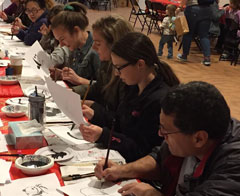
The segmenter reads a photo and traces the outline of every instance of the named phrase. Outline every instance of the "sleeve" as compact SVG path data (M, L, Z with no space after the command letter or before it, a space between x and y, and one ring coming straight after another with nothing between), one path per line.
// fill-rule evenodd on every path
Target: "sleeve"
M11 15L15 14L15 13L17 9L17 5L15 3L11 3L6 9L4 9L5 14L7 15Z
M15 17L10 15L7 15L7 20L3 21L7 23L12 23L15 19Z
M50 49L49 45L51 44L51 39L50 35L42 35L41 40L39 42L41 46L43 49L44 50L49 54L51 51L49 51L49 47Z
M168 28L168 17L165 17L162 22L160 26L162 28Z
M67 65L69 57L69 53L66 49L66 48L58 46L59 47L56 47L50 55L50 57L52 61L53 65Z
M25 36L28 30L24 30L20 29L18 34L16 36L22 41L24 41Z
M152 104L152 105L148 107L144 110L144 114L134 123L134 119L128 126L124 128L126 130L121 130L117 132L115 130L113 133L111 148L118 151L126 160L128 162L134 161L144 156L150 152L153 147L158 144L159 146L162 142L163 138L159 137L157 133L158 131L159 119L159 115L160 111L156 104ZM107 142L106 138L109 138L110 130L104 126L103 131L101 136L97 142L103 144L103 146L107 147Z
M34 25L26 31L25 35L23 40L25 44L31 46L36 40L40 40L42 36L43 35L39 32L38 32L43 23L47 24L45 23L47 23L46 19L43 19L39 21L31 25Z

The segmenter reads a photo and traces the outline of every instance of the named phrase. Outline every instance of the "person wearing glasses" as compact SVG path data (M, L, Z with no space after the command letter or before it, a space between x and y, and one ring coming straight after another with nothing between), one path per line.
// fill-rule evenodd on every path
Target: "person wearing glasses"
M91 124L90 126L81 125L80 130L84 139L90 142L94 142L103 145L104 148L108 146L109 137L111 140L111 149L116 150L129 162L134 161L144 156L150 152L155 145L162 143L162 138L158 137L159 115L161 108L161 103L169 89L171 87L179 84L179 80L167 63L160 62L153 44L149 38L142 33L134 32L130 32L113 44L111 51L112 65L115 70L115 75L119 77L128 87L125 95L122 101L113 116L110 112L105 114L96 112L87 106L83 106L83 113L88 119Z
M46 17L47 13L46 6L46 2L41 0L27 0L26 3L26 7L25 12L28 16L28 17L32 22L32 23L28 28L24 29L19 28L19 26L14 23L11 30L13 31L11 32L15 35L27 45L31 46L36 40L40 40L42 36L43 35L39 32L40 28L42 25L47 23L47 19Z
M230 110L223 96L216 87L208 83L199 81L194 81L186 84L182 84L169 91L162 103L162 111L160 115L160 123L159 136L164 137L165 141L161 146L157 147L148 155L132 163L121 165L108 161L108 168L103 170L104 160L100 161L95 168L95 175L100 179L104 178L105 180L114 181L121 179L136 178L148 180L152 185L148 183L132 183L124 186L118 191L124 196L130 195L141 196L149 195L154 196L203 196L210 195L233 196L240 195L240 166L239 162L240 152L240 121L230 118Z

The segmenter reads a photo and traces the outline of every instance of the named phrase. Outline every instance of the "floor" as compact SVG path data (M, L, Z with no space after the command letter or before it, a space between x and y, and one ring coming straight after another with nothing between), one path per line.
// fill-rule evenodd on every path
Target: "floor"
M177 60L175 56L179 53L178 50L178 45L174 47L174 58L170 60L166 59L167 53L166 45L164 49L164 54L162 59L169 63L172 68L183 83L195 80L199 80L208 82L214 84L222 93L225 97L230 107L232 116L235 118L240 119L240 63L236 66L230 66L230 62L226 61L218 61L219 55L218 55L212 51L211 60L212 63L210 67L207 67L201 64L202 55L198 48L193 43L191 48L191 52L188 58L188 63L182 63ZM129 15L131 8L125 7L123 8L114 8L110 11L96 10L88 10L88 14L90 25L97 19L103 16L111 14L117 14L122 16L128 20ZM160 36L156 31L149 35L149 36L157 49ZM135 28L136 31L140 31L140 26L138 23ZM142 32L146 34L146 29ZM214 45L214 43L211 44Z

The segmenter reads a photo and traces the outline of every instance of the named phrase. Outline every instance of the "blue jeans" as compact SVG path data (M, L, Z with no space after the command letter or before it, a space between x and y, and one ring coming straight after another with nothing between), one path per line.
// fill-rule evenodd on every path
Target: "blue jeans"
M210 18L211 16L211 10L209 6L187 6L184 12L188 23L189 29L189 33L185 34L182 41L183 45L183 55L187 57L188 54L190 49L191 43L193 36L198 35L200 39L200 42L204 56L205 57L209 57L210 55L210 42L208 37L211 20Z
M165 44L166 43L167 43L168 51L168 57L172 57L173 55L173 39L174 41L173 35L162 35L162 36L159 43L158 55L161 56L162 56L163 52L163 48Z

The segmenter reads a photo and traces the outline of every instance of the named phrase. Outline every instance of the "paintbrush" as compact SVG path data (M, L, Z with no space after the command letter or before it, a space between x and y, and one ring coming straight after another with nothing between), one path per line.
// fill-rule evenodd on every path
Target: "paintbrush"
M57 69L55 67L54 72L54 81L56 84L57 78Z
M89 91L93 81L93 78L91 78L90 82L86 91L83 98L82 102L82 106L83 106L85 101L87 97L87 95Z
M107 167L108 169L108 161L110 150L111 145L112 141L112 135L114 130L115 122L115 120L116 122L115 117L112 122L112 125L109 136L108 145L107 152L104 165L103 168L104 171Z
M76 174L64 176L62 176L62 178L64 181L68 181L75 180L83 178L95 176L94 172L90 172L92 173L82 174Z
M0 156L10 156L19 157L23 157L27 154L0 154Z

